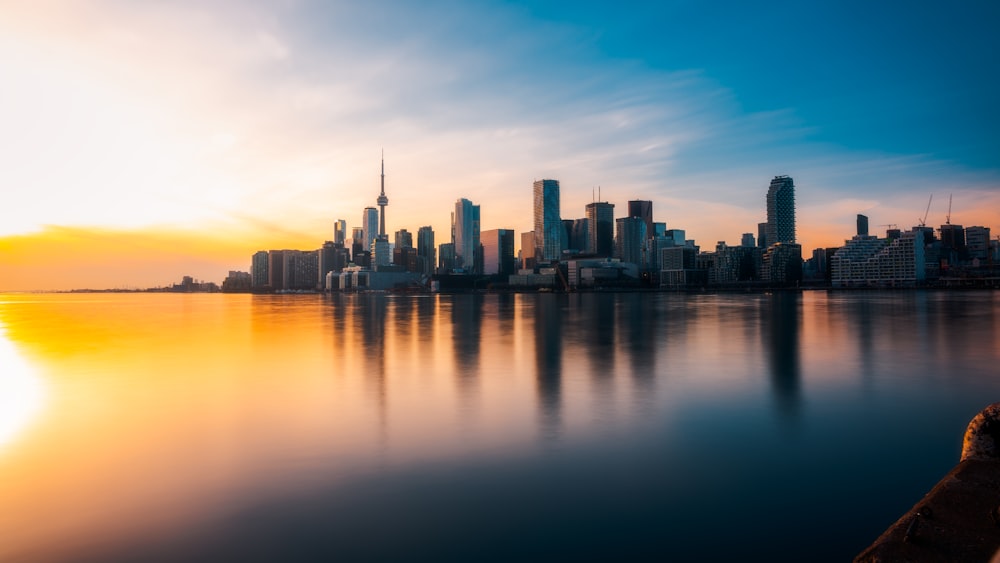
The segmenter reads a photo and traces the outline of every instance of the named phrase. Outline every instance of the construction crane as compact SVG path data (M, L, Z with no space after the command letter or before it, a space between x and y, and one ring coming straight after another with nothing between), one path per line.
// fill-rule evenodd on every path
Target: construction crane
M923 218L918 218L919 226L924 228L926 225L926 219L929 213L929 210L933 196L931 193Z
M949 204L948 211L946 217L946 225L950 225L950 218L952 206L952 195L954 194L950 194L949 197Z
M899 225L895 224L881 224L878 226L891 227L889 228L897 229Z

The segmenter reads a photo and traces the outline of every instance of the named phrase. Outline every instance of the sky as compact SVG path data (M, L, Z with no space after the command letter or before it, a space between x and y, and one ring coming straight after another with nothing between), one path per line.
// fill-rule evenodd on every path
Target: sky
M531 230L532 182L545 177L560 180L562 218L580 218L596 190L622 214L629 199L652 199L654 219L683 230L705 250L724 240L733 245L765 219L765 196L771 177L790 174L796 185L798 238L807 256L813 248L839 245L854 234L855 214L867 214L876 234L891 224L907 229L925 217L929 226L951 223L988 226L1000 235L1000 42L1000 4L993 2L628 2L365 2L305 1L242 2L0 1L0 290L155 287L179 282L184 275L219 283L230 270L249 271L252 253L264 249L315 249L331 238L335 219L360 227L363 207L375 205L384 150L388 231L433 226L437 244L448 242L450 214L461 197L481 206L482 229Z

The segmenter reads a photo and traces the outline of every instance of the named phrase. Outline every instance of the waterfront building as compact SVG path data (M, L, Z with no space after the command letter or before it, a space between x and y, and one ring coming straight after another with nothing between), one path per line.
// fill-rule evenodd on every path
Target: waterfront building
M990 256L990 228L979 226L971 226L965 229L965 239L967 251L970 259L987 260Z
M467 199L462 198L456 201L453 217L453 239L455 255L455 269L462 269L467 273L477 274L481 272L481 267L477 267L477 263L481 261L480 254L480 206L474 205Z
M324 287L328 272L339 272L348 265L349 261L348 251L343 244L330 241L326 241L318 252L319 254L319 265L318 269L319 281L319 286Z
M588 252L600 257L611 257L614 252L614 204L606 202L593 202L586 205L586 216L589 230L588 235L590 240Z
M625 263L611 258L586 258L572 259L565 262L567 270L567 286L572 289L581 287L588 288L597 287L603 285L631 285L636 283L640 276L638 268L635 264Z
M284 251L280 250L270 250L268 253L268 280L267 284L271 290L279 290L285 288L284 281Z
M723 285L756 280L760 279L760 271L763 265L763 259L764 251L752 245L743 245L736 247L730 247L723 241L719 241L716 246L715 259L712 270L709 274L709 278L713 283Z
M325 283L328 273L336 269L334 264L335 260L335 252L337 248L336 244L332 241L325 241L322 246L318 251L318 274L317 285L321 288L325 288Z
M646 234L646 223L641 217L625 217L616 219L617 232L616 237L616 257L622 261L636 264L642 267L644 263L643 256L643 250L645 246Z
M661 257L660 286L665 288L680 289L691 287L703 287L707 282L707 270L698 268L697 262L698 252L698 247L684 245L665 248L660 251Z
M269 282L268 273L268 252L262 250L255 253L252 257L251 271L252 281L252 288L257 289L262 289L267 286Z
M252 276L249 272L235 271L229 271L227 276L222 283L222 292L247 292L251 290L252 284Z
M646 238L652 238L656 235L653 223L653 212L652 210L653 202L648 200L630 200L628 203L628 217L634 217L642 219L645 225Z
M860 287L879 286L884 287L916 285L926 279L925 250L925 232L919 228L915 228L910 231L902 233L899 238L882 240L872 236L855 236L833 255L830 260L831 282L834 287Z
M483 275L502 275L507 276L515 273L514 242L514 231L510 229L492 229L481 233L483 264Z
M768 247L763 255L760 276L762 281L775 285L796 284L802 280L802 258L801 245L793 243L787 243L779 242Z
M563 235L564 229L561 221L560 208L560 186L558 180L545 179L534 182L533 188L534 192L534 216L535 250L534 255L537 262L549 262L558 260L564 247Z
M761 223L758 223L757 242L758 247L763 248L767 248L767 225L766 221Z
M429 275L433 274L436 264L436 253L434 232L431 226L424 226L418 229L417 238L417 255L420 265L419 272L425 275Z
M438 268L439 273L444 274L449 273L456 268L455 249L454 243L442 243L438 248L439 263Z
M770 185L766 198L767 215L766 238L766 243L768 247L778 243L795 243L796 238L794 182L790 176L775 176Z
M315 290L319 285L319 277L318 273L319 265L318 255L317 251L283 250L283 283L281 287L276 289L299 290Z

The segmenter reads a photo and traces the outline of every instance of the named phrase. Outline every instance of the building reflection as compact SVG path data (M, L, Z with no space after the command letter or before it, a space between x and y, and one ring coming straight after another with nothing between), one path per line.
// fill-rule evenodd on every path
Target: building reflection
M365 380L370 389L369 394L375 399L379 423L380 437L384 445L388 435L388 385L386 369L386 319L388 312L387 296L383 293L365 293L356 295L355 324L362 341L353 343L361 348L360 352L364 360Z
M579 313L579 322L573 323L582 333L582 341L585 345L585 350L591 366L591 371L593 379L602 383L602 388L612 380L615 372L615 302L607 295L590 293L580 294L576 308Z
M800 405L800 350L801 294L789 292L775 292L767 298L760 301L762 309L760 316L762 341L770 374L772 390L780 412L788 416L796 415Z
M652 308L652 304L646 295L637 293L624 293L617 301L617 308L620 316L617 324L622 327L622 347L628 355L632 378L635 383L635 391L638 397L650 397L655 383L655 360L657 336L657 323L658 311Z
M452 296L451 309L452 341L455 363L455 375L460 396L464 403L473 396L479 385L478 379L480 367L482 320L485 296L481 294L466 294Z
M562 337L563 310L562 305L563 296L541 294L533 296L535 306L533 315L536 363L536 383L542 438L548 440L557 440L561 431Z

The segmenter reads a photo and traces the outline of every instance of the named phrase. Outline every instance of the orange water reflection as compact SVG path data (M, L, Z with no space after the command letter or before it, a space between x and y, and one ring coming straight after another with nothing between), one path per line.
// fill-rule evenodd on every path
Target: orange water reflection
M905 360L918 376L934 379L942 368L973 359L973 365L993 365L1000 357L995 343L1000 327L996 297L956 303L930 294L884 299L816 293L800 295L686 296L624 294L413 296L386 295L284 296L139 294L7 295L0 302L0 318L8 341L0 340L0 359L16 358L44 393L44 403L23 386L12 391L36 407L31 419L19 414L17 432L0 452L0 560L61 560L199 527L239 507L389 469L448 463L457 458L527 458L598 440L612 444L639 432L655 433L657 443L668 445L675 434L712 431L673 423L693 406L741 403L793 427L810 414L804 406L830 393L898 392L890 378L913 375L885 368ZM944 326L936 320L957 314L975 324ZM944 374L953 389L976 375Z

